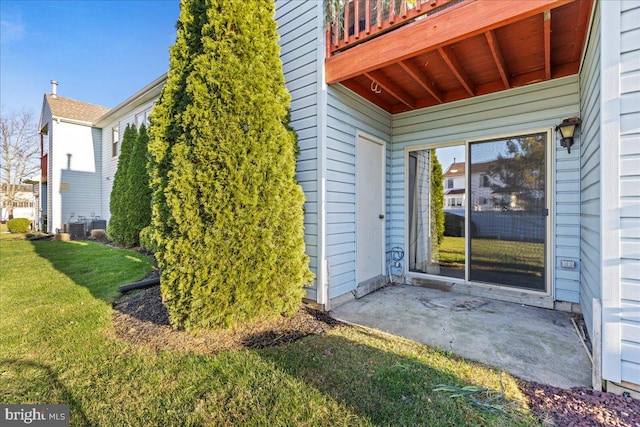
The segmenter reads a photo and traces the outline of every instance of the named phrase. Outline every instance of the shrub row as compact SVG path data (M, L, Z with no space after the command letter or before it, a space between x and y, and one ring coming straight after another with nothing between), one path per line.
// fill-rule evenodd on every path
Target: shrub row
M137 131L134 125L128 124L123 135L120 155L118 161L118 165L111 194L110 203L111 218L108 229L109 239L125 247L140 246L140 232L150 224L151 212L151 191L149 187L149 180L146 168L149 137L144 124Z

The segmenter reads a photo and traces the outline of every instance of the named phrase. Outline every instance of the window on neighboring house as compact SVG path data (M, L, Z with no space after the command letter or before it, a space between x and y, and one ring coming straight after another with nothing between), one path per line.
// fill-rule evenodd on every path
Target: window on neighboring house
M118 152L119 146L118 148L119 142L119 126L114 126L112 129L112 157L116 157L118 156Z
M33 207L33 203L32 201L16 200L13 203L13 207L16 208L31 208Z
M480 187L484 187L486 188L490 187L489 179L488 175L482 175L478 178L480 178L480 184L479 182Z
M148 129L149 125L149 118L151 110L150 108L146 110L141 112L140 112L135 115L135 123L136 129L139 129L142 124L144 124Z
M454 184L454 180L451 178L449 179L447 179L447 189L452 189Z

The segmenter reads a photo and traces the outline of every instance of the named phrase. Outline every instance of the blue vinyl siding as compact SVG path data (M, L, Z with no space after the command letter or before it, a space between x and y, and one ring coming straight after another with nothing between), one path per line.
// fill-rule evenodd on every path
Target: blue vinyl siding
M300 152L297 163L297 178L304 191L306 198L304 219L306 251L310 258L310 268L317 275L318 269L318 247L319 243L318 230L319 215L318 178L318 136L317 117L319 113L317 81L321 78L318 74L318 50L324 47L316 40L318 21L317 6L315 2L287 1L276 1L276 17L280 39L279 43L281 50L280 54L287 88L291 96L291 125L297 132ZM309 298L316 299L315 286L306 293Z
M589 333L593 336L592 299L601 299L600 277L600 134L600 13L596 10L580 77L581 105L581 137L582 151L580 168L581 172L581 206L580 210L581 242L581 258L580 275L581 282L580 305Z
M621 303L621 336L622 340L621 369L621 380L640 385L640 165L640 1L626 1L621 4L621 13L620 92L620 281Z
M452 142L462 142L466 140L554 127L564 118L579 114L579 102L577 76L564 78L416 111L394 115L393 120L393 140L391 162L391 175L390 213L392 224L390 232L392 246L405 246L405 151L406 147ZM579 261L580 247L579 213L580 209L580 151L579 139L569 155L557 142L554 132L549 143L553 150L552 163L553 180L550 184L554 200L552 225L554 238L552 242L555 257L554 261L553 282L555 299L577 303L579 299L579 270L560 269L560 259Z
M339 85L335 85L328 88L327 130L326 189L327 211L326 232L327 260L329 268L329 297L334 298L355 290L356 286L356 246L355 242L356 230L355 224L356 216L355 198L356 135L359 131L387 142L387 159L390 159L391 115ZM390 175L387 175L387 190L388 192ZM390 239L387 234L387 244Z

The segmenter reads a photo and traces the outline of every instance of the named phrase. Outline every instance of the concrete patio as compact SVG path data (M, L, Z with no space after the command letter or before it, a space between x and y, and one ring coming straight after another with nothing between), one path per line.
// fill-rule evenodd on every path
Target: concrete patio
M386 332L451 351L464 357L503 369L512 374L521 378L564 388L591 385L591 363L572 323L570 313L532 307L427 288L404 285L391 285L359 299L350 301L332 310L332 315L337 319Z

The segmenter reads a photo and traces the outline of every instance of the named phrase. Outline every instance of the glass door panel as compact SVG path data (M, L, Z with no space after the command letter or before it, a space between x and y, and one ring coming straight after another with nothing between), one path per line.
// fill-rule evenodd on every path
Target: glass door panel
M465 152L464 145L414 151L409 153L408 203L409 239L409 271L465 279L465 201L466 197L465 182Z
M469 150L470 173L468 177L469 201L469 280L545 291L545 245L547 208L546 203L546 132L503 139L471 143Z

